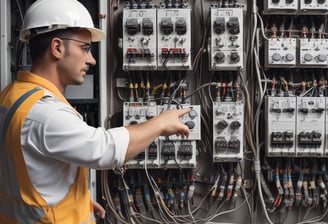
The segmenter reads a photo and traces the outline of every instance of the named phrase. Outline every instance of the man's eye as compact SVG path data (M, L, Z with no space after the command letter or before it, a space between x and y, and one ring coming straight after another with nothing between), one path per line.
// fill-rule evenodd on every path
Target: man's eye
M82 48L86 53L90 53L89 52L91 49L91 45L86 45L82 46Z

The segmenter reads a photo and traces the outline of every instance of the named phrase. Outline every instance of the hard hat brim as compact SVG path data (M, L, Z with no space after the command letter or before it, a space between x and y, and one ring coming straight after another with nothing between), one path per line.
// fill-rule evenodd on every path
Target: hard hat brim
M88 30L91 34L91 41L93 42L97 42L103 40L105 38L105 34L102 30L95 28L86 28L86 30Z

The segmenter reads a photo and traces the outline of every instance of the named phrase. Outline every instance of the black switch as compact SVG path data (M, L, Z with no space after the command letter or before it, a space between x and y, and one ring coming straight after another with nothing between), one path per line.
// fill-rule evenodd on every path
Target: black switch
M238 17L231 17L228 22L227 24L228 32L231 34L235 35L240 33L240 27L238 19Z
M218 129L225 129L228 125L228 123L224 120L222 120L218 122L217 125Z
M126 21L126 25L127 33L130 35L134 35L138 33L139 31L140 33L140 25L138 24L138 20L136 19L129 19Z
M173 31L173 23L171 18L164 18L166 19L162 19L160 25L160 30L161 30L163 34L168 35L172 33Z
M214 22L213 26L214 32L220 35L221 34L225 32L225 19L222 17L218 17L220 18L216 18L216 20Z
M142 33L145 35L149 35L153 34L153 23L151 19L145 18L142 21Z
M219 52L215 54L214 59L216 63L223 63L225 58L225 56L223 52Z
M195 123L192 121L188 121L184 123L186 124L184 125L188 126L189 129L193 129L195 127Z
M183 35L186 34L187 30L187 24L185 20L183 19L178 19L175 24L176 33L179 35Z
M231 121L230 128L234 130L235 130L239 128L240 128L241 124L239 121L233 121L232 123Z
M299 111L300 113L307 114L309 111L309 109L307 108L300 108Z
M232 63L238 63L240 61L240 57L237 52L231 52L230 57L231 64Z

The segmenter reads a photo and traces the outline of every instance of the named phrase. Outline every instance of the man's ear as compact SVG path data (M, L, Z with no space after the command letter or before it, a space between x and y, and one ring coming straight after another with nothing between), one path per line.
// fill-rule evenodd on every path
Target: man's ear
M62 58L64 54L65 47L63 42L64 41L59 38L53 38L51 41L50 47L50 51L52 55L58 59Z

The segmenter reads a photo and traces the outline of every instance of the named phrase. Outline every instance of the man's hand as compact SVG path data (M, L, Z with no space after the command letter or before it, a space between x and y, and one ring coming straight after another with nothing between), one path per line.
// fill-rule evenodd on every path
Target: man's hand
M183 124L180 120L180 117L190 112L192 110L189 108L182 109L167 110L163 112L149 120L135 125L130 125L126 127L128 129L130 136L129 144L125 158L125 162L133 158L138 154L143 151L149 145L159 136L169 136L175 134L187 139L190 135L190 131L187 125Z
M185 109L173 110L169 110L165 111L158 115L155 119L157 119L158 125L162 127L162 131L160 135L164 136L168 136L174 134L181 136L183 138L188 138L190 133L190 131L188 127L180 122L179 118L185 114L191 111L191 109L189 108L183 108Z
M104 208L97 202L93 201L92 204L93 202L94 215L96 219L100 218L104 219L105 218L105 214L106 212Z

